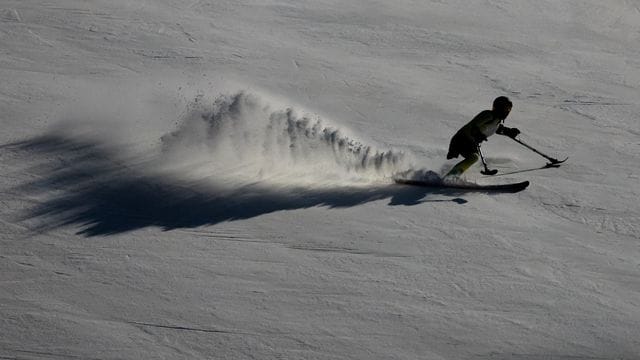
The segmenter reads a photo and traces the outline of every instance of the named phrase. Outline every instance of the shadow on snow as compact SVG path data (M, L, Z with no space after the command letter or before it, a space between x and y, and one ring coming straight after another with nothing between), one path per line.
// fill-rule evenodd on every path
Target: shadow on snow
M357 187L315 188L303 187L276 187L258 183L230 189L203 181L191 182L164 175L152 175L142 169L144 161L125 160L114 152L95 141L72 139L61 136L46 136L18 143L2 146L24 154L27 162L39 161L29 170L37 180L19 186L18 191L28 195L45 194L44 199L27 211L22 220L35 220L37 230L44 231L70 225L81 227L78 233L87 236L111 235L154 226L167 230L196 227L249 218L278 211L324 206L331 208L344 208L389 198L389 205L414 205L429 201L467 203L464 199L454 197L465 192L456 190L414 187L391 184L369 188ZM427 195L444 195L453 199L424 200Z

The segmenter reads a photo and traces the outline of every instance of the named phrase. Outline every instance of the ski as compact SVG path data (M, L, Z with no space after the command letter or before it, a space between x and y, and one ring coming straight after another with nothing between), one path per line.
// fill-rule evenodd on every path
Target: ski
M518 192L524 190L529 186L530 182L526 181L514 183L500 184L480 184L464 182L429 181L423 180L399 179L394 179L395 183L405 185L438 188L447 188L471 191L505 192L512 193Z
M566 157L566 158L562 160L558 160L553 158L550 158L550 160L546 165L545 167L547 168L554 167L558 167L568 159L568 157Z

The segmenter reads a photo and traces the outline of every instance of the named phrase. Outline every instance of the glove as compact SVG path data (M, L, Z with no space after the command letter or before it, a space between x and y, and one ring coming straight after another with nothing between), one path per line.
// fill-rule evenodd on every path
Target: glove
M497 129L496 133L506 136L510 137L510 138L514 139L520 134L520 130L516 128L511 128L500 125L501 126Z
M515 128L509 128L507 132L505 132L505 135L513 139L514 139L520 134L520 130L519 129L514 127Z

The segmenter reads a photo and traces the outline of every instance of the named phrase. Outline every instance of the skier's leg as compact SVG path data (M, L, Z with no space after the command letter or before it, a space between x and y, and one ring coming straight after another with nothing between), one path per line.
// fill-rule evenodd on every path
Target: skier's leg
M452 168L445 176L445 177L452 176L459 176L463 173L476 162L477 162L478 158L479 158L477 153L473 153L465 156L465 159L461 161Z

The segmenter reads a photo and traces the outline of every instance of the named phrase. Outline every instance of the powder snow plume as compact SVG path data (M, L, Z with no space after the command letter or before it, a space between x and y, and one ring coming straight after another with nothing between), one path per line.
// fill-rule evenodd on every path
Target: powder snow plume
M350 135L347 130L329 124L318 116L302 113L291 107L277 107L256 95L241 92L229 95L223 95L208 104L203 96L199 96L190 106L178 129L162 138L163 153L169 164L180 164L180 170L199 177L210 177L217 180L250 182L263 181L318 185L327 184L346 184L369 183L388 179L392 174L410 167L407 154L396 150L380 150Z

